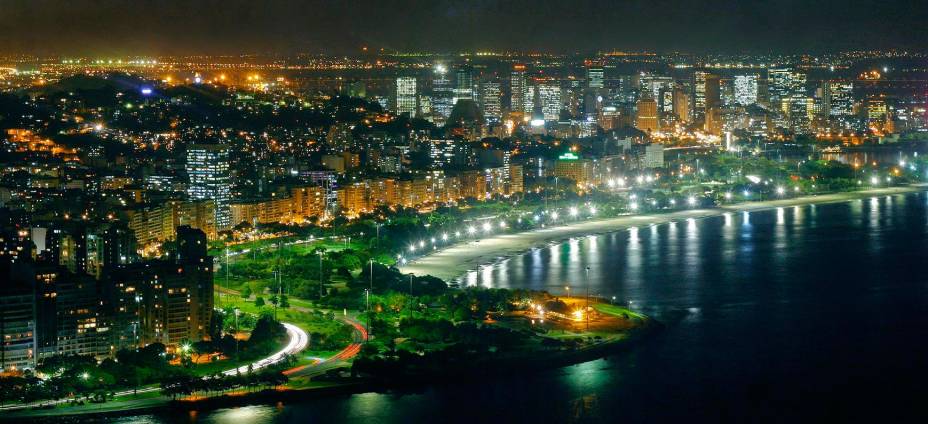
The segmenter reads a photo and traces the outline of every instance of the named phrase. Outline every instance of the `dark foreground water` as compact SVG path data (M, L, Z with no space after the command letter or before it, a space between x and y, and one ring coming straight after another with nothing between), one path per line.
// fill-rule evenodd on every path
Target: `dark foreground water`
M120 421L232 423L373 422L396 423L421 422L502 422L826 421L855 422L870 418L879 422L924 421L928 413L928 195L921 193L836 204L789 208L640 228L604 236L590 237L536 250L465 277L469 284L562 291L567 284L575 295L586 291L585 267L589 266L590 292L616 299L668 323L666 330L631 351L608 359L517 377L495 378L489 375L477 383L439 385L404 394L367 394L314 400L280 406L257 406L190 414L181 412L116 420Z

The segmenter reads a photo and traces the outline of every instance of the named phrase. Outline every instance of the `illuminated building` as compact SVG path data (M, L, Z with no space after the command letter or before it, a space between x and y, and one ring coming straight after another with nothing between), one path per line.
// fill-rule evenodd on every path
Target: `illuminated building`
M756 104L758 100L758 79L757 75L752 74L748 75L738 75L734 76L734 99L736 104L744 106Z
M484 117L487 121L499 121L502 116L501 97L501 90L500 83L496 81L485 81L480 84L479 106Z
M525 113L526 95L527 90L526 77L526 69L525 65L518 64L513 67L510 79L511 99L511 112Z
M473 69L470 65L459 65L455 72L455 87L453 91L453 99L452 104L456 105L459 100L474 100Z
M416 77L398 77L396 80L396 111L397 115L407 114L409 117L413 117L417 116L417 96Z
M453 91L446 67L442 65L437 65L433 74L432 87L431 107L436 119L436 124L443 125L445 121L450 115L454 105L453 100Z
M849 81L833 80L823 81L823 111L826 115L834 117L845 117L853 114L853 82Z
M538 91L539 101L545 121L556 121L560 118L561 104L561 89L556 81L546 81L546 82L538 86Z
M188 197L192 200L212 200L215 206L216 217L215 221L217 229L225 229L231 227L231 221L229 211L229 205L231 198L230 156L228 147L220 144L195 144L187 147L186 170L189 180L187 191Z
M207 242L205 234L201 231L182 226L177 229L177 253L175 259L144 262L127 267L122 272L127 276L124 281L131 282L140 292L138 308L139 324L139 344L144 345L159 342L171 349L186 341L194 342L208 337L213 307L213 258L207 255Z
M604 88L604 68L597 66L590 66L586 68L587 78L587 84L588 88L593 89L600 89Z
M635 127L643 132L650 133L659 129L657 106L656 100L645 97L638 100Z
M134 233L138 243L143 246L153 243L173 239L177 226L186 225L205 231L209 240L215 239L217 232L215 221L215 204L212 200L194 201L180 201L172 200L157 206L151 206L127 210L128 226Z

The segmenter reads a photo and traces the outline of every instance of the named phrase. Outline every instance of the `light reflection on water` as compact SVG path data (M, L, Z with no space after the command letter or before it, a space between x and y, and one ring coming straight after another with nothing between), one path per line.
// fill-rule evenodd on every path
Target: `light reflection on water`
M368 394L307 401L278 410L271 406L250 407L248 413L263 412L241 422L302 422L531 421L535 422L754 421L756 417L816 417L825 422L846 405L878 408L881 413L913 391L870 389L928 380L928 345L911 342L928 338L922 315L928 302L928 289L921 274L928 255L928 196L921 194L740 213L616 232L543 247L467 275L467 285L543 289L561 293L566 281L577 291L589 283L592 292L628 304L669 324L666 330L652 340L618 356L554 370L497 379L482 375L479 381L427 388L408 394ZM201 414L196 422L220 422L238 409ZM589 281L583 271L591 266Z

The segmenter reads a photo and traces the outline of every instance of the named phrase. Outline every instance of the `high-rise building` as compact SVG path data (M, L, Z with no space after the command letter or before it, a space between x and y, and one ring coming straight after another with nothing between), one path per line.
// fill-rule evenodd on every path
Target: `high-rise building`
M454 95L452 104L456 104L460 100L474 100L474 87L473 68L469 65L465 64L457 67L455 73L455 86L453 92Z
M754 74L747 75L736 75L734 78L734 95L735 103L744 106L756 104L758 99L758 77Z
M479 105L484 118L488 121L498 121L502 117L501 96L501 89L499 81L485 81L480 84L479 97Z
M593 89L600 89L604 88L604 68L599 66L590 66L586 68L587 74L587 82L588 88Z
M560 118L561 104L561 89L557 82L553 80L549 80L538 86L538 91L539 101L545 121L556 121Z
M230 228L231 222L229 208L231 197L230 159L228 146L220 144L195 144L187 146L186 169L189 180L187 192L189 198L193 200L214 200L216 217L215 221L217 228L222 229Z
M768 69L768 84L769 100L772 108L788 116L793 96L805 96L806 74L786 68Z
M408 114L409 117L413 117L417 116L417 92L416 77L398 77L396 80L396 111L397 115Z
M525 108L526 100L525 98L527 89L526 84L526 69L525 65L518 64L513 67L510 80L511 100L511 104L510 108L512 112L521 113L526 112Z
M433 74L432 85L431 108L438 124L442 124L450 115L454 105L453 100L453 91L447 68L440 64L436 66Z
M648 97L643 97L637 101L637 111L635 127L641 131L650 133L659 129L657 106L657 102L653 99Z
M840 80L828 80L823 82L823 104L824 114L834 117L841 117L853 115L853 82Z

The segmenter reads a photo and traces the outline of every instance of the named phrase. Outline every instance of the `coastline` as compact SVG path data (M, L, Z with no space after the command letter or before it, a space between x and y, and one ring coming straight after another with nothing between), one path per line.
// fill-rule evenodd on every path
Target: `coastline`
M401 272L419 275L430 275L451 282L458 281L468 273L539 247L564 242L572 238L603 234L626 230L632 227L648 226L662 224L677 220L696 219L720 216L726 213L760 211L786 207L845 202L879 196L906 194L928 190L928 184L916 184L907 186L879 188L855 191L803 196L783 199L740 203L708 209L691 209L665 213L622 216L584 221L560 226L517 233L500 235L455 245L418 258L399 268Z

